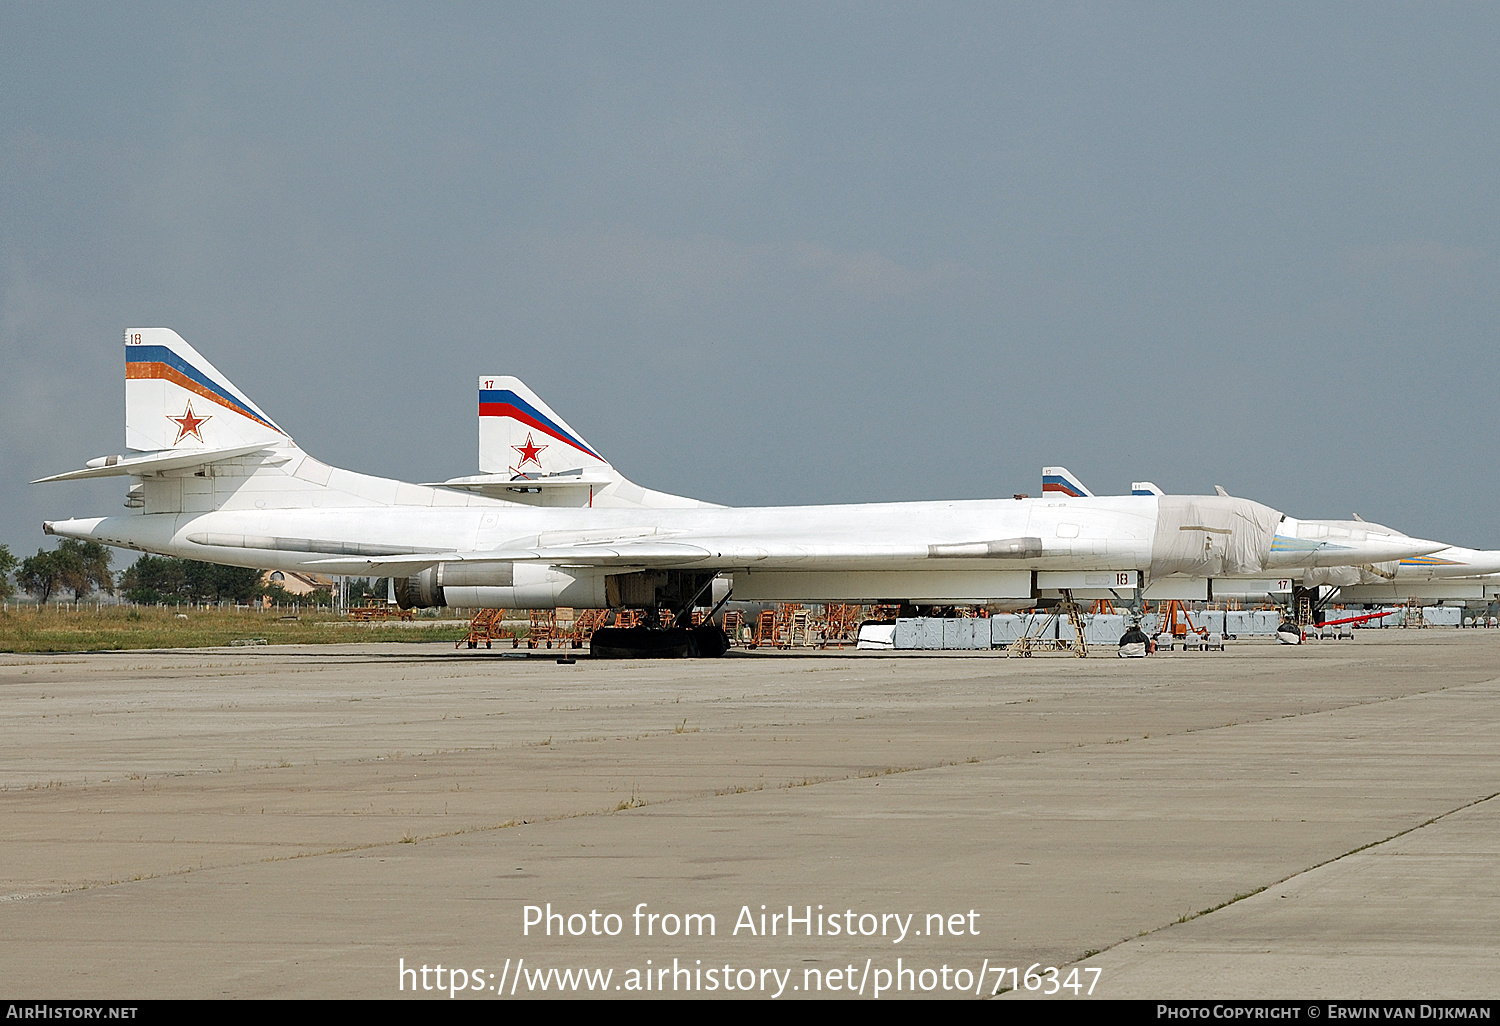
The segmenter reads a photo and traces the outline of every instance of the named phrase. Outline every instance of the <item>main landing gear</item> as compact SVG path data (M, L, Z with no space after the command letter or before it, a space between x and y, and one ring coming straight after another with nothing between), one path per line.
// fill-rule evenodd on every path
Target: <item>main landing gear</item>
M627 628L601 628L592 635L590 645L592 655L597 658L662 658L715 657L723 655L729 649L729 640L723 630L710 622L693 628L639 626Z
M599 628L590 638L590 651L594 658L685 658L722 656L729 648L729 638L712 619L729 599L727 593L700 625L692 626L692 610L703 595L708 592L715 578L715 574L672 571L657 571L611 577L611 605L637 605L632 599L645 598L650 600L638 603L649 610L646 623L638 626ZM662 624L662 609L678 609L666 623Z

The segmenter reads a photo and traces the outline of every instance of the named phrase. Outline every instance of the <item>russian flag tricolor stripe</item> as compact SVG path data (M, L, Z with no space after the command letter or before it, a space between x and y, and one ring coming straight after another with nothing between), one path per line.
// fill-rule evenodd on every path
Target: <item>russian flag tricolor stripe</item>
M189 364L181 356L164 346L134 346L126 349L126 379L160 379L170 381L191 392L251 419L268 428L284 434L277 426Z
M1083 497L1083 493L1074 489L1066 479L1058 476L1048 475L1043 478L1042 489L1043 493L1061 493L1071 497Z
M581 440L570 434L554 421L510 390L481 390L479 394L479 417L509 417L559 440L602 462L603 458L583 444Z

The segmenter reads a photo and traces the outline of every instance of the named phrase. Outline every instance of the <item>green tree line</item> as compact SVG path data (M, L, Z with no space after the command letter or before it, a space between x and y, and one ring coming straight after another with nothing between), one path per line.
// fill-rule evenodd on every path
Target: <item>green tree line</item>
M8 599L14 594L15 586L11 581L10 575L19 563L6 545L0 544L0 599Z
M112 551L101 543L63 539L55 550L39 550L35 556L19 561L6 546L0 544L0 598L11 599L18 586L42 604L65 595L78 602L98 591L117 592L129 601L140 604L233 602L242 605L268 598L278 604L329 602L328 591L298 598L276 583L262 584L262 570L144 554L119 575L118 583L110 569ZM386 590L385 580L349 579L347 594L351 606L368 599L384 601Z
M211 603L227 601L244 604L257 600L269 590L261 582L261 570L144 554L120 576L120 591L127 600L141 604L173 603L178 602ZM273 599L285 594L279 586L273 586Z
M86 542L65 538L54 551L38 550L36 555L17 562L8 550L0 545L0 566L8 571L0 577L8 577L9 568L15 567L14 576L18 586L44 603L54 596L71 592L74 601L80 601L98 589L114 591L114 579L109 567L113 555L107 547L97 542ZM0 589L8 596L14 592L7 578Z

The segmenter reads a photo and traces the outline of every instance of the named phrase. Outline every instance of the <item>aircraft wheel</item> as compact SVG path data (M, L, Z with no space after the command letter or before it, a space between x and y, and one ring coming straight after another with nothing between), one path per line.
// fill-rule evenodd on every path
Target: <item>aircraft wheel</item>
M724 655L730 647L729 638L723 630L711 624L705 624L690 630L692 646L694 650L689 654L711 658Z
M711 657L722 655L728 646L727 637L719 628L706 626L693 629L675 628L642 628L602 628L594 633L590 645L592 655L596 658L679 658L699 656Z

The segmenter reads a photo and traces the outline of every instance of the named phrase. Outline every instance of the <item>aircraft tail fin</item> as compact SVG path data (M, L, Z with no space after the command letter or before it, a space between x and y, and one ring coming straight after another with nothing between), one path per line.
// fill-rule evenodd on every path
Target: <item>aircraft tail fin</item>
M561 474L597 472L612 469L608 461L600 454L517 377L489 375L479 378L479 468L483 474L505 474L515 477L549 477Z
M479 476L442 482L440 486L470 490L512 501L534 505L657 508L699 508L715 504L646 489L630 482L525 384L513 376L489 375L479 377Z
M1131 486L1131 494L1136 496L1149 495L1153 495L1160 496L1165 494L1155 483L1149 482L1133 482Z
M137 451L181 451L230 448L261 442L268 446L291 443L287 433L171 328L127 328L125 334L126 448Z
M1042 496L1092 497L1093 493L1086 488L1070 471L1063 467L1043 467L1042 472Z

